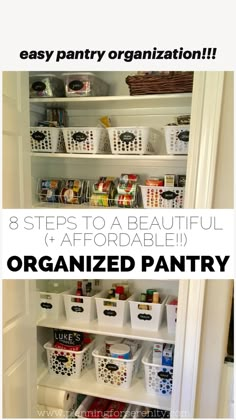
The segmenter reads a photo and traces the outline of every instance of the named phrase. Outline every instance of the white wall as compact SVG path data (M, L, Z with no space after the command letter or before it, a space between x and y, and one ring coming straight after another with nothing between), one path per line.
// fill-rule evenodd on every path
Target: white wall
M234 200L233 196L234 186L234 146L233 148L234 131L234 72L225 72L224 85L222 103L222 109L219 133L219 140L217 158L215 178L215 184L212 208L234 208Z

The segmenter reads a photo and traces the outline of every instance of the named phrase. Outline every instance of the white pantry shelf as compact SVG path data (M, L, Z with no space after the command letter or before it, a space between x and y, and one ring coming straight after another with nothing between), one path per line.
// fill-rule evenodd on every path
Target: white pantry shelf
M151 161L176 162L180 162L187 163L187 155L130 155L100 154L81 154L59 153L35 152L31 152L31 156L35 158L53 158L80 159L97 159L120 160L134 160Z
M130 322L122 327L117 327L106 325L99 325L97 319L90 322L76 322L69 321L65 318L61 318L57 320L55 320L48 318L42 318L38 321L37 326L40 327L55 328L67 330L77 331L78 329L83 332L87 332L92 334L112 336L127 337L131 339L137 339L146 341L167 343L171 344L175 344L175 335L168 333L166 324L162 325L158 332L136 329L131 328Z
M96 383L95 368L90 368L78 379L67 378L47 373L38 380L38 385L42 386L55 388L61 390L66 390L70 392L75 392L102 398L109 398L116 401L121 401L133 404L137 404L165 410L171 410L171 396L166 396L154 395L147 393L145 387L143 379L134 378L132 386L128 389L114 387L107 385Z
M84 110L91 109L111 108L115 109L142 108L181 108L186 111L191 107L192 95L191 93L183 93L179 94L160 94L154 95L124 96L115 96L93 97L85 97L71 98L67 97L55 98L30 98L30 103L45 106L45 103L49 107L60 107L69 110L80 109Z

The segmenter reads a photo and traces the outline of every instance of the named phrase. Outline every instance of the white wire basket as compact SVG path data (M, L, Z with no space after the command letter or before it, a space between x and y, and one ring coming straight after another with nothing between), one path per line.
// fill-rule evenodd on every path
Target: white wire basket
M96 378L97 382L103 384L118 388L130 388L133 380L138 370L140 364L141 358L142 348L140 347L134 355L132 359L129 360L125 359L120 359L112 357L106 356L106 350L104 345L98 347L94 350L92 354L94 358L95 362L96 374Z
M84 203L86 199L87 181L82 179L70 179L48 178L38 179L37 182L36 193L37 201L43 202L47 203L51 205L58 203L68 205L70 204L75 205L79 205Z
M66 151L64 142L63 135L61 128L51 127L30 127L30 133L31 151L34 152L63 153Z
M85 346L83 350L79 351L73 351L64 349L54 348L51 341L47 342L44 346L47 352L48 369L50 374L66 377L76 378L80 377L87 367L91 364L92 360L92 352L94 345L94 339L92 342Z
M144 355L142 359L142 362L144 366L145 374L145 383L146 391L151 394L156 394L170 396L172 393L173 371L173 367L160 365L151 363L152 353L152 349L149 348Z
M67 128L62 129L64 137L66 149L67 153L92 154L102 153L105 154L111 152L109 140L107 131L103 128L97 127L71 127Z
M140 155L147 154L158 154L159 144L158 137L158 133L155 129L148 127L112 127L107 129L108 130L111 148L113 154L136 154Z
M185 187L174 187L144 186L140 186L141 190L143 205L144 208L184 208L184 203Z
M188 153L189 139L190 129L190 125L179 125L175 126L169 125L171 126L165 126L164 128L167 154L180 154L187 155Z
M95 191L94 186L98 184L98 180L88 180L87 182L86 197L86 201L90 207L106 207L127 208L135 208L139 207L140 199L140 191L137 183L135 186L134 184L133 193L118 193L118 187L119 183L117 178L111 184L109 189L104 192Z

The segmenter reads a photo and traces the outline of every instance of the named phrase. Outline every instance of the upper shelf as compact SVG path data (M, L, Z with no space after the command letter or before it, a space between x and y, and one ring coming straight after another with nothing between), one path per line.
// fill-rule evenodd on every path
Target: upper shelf
M107 108L119 109L128 108L165 108L169 107L186 108L191 107L192 93L183 93L181 94L165 94L151 95L129 96L111 96L97 97L59 98L30 98L30 103L47 105L47 107L57 107L59 106L65 109L82 109L80 110Z
M126 155L104 154L82 154L58 153L36 152L31 152L32 157L53 158L57 158L88 159L97 159L120 160L132 160L153 161L174 162L178 162L187 163L187 155Z

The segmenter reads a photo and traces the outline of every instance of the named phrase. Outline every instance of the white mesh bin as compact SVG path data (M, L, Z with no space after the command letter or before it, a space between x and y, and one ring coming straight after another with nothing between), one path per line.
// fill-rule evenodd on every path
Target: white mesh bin
M188 154L189 136L190 130L190 126L188 125L182 125L174 126L169 125L171 126L165 126L164 128L167 154Z
M184 208L184 201L185 187L174 187L144 186L140 186L142 195L143 207L146 208Z
M177 305L168 304L175 299L177 299L177 298L173 296L169 296L167 301L166 304L167 319L167 323L168 333L173 334L175 334L176 330L177 314Z
M158 154L159 145L158 138L158 132L152 128L146 127L114 127L106 129L108 130L111 148L113 154Z
M96 348L92 353L95 361L96 375L96 379L98 383L110 385L114 387L125 388L130 388L131 385L140 365L142 348L139 348L131 360L124 359L120 359L112 357L106 356L105 346L101 346Z
M125 325L129 321L130 317L129 305L129 301L133 299L133 296L131 296L125 300L111 300L104 297L107 296L107 292L103 292L100 297L95 297L96 303L98 322L99 325L109 325L117 327L121 327Z
M60 152L62 153L66 151L63 136L62 130L60 128L52 127L30 127L30 136L31 148L32 152L49 152L53 153Z
M134 301L129 301L130 309L131 323L131 327L135 329L140 329L152 331L158 331L162 323L163 319L164 312L166 299L162 297L162 303L150 303Z
M39 299L40 313L42 317L44 317L57 320L61 317L65 315L63 293L38 292Z
M67 153L89 153L93 154L100 153L110 153L111 150L107 131L103 128L97 127L71 127L69 128L64 128L62 129L64 137Z
M173 372L173 367L154 364L155 363L151 363L152 357L152 349L148 349L142 359L142 362L144 366L145 374L145 387L147 392L151 394L156 394L169 396L172 392Z
M68 293L64 294L64 300L66 315L68 321L89 322L95 319L97 315L96 310L95 296L99 296L101 293L94 294L96 295L90 297L84 296L77 296L69 291Z
M48 341L44 346L47 352L48 369L50 374L63 376L66 377L78 378L91 363L92 359L92 352L94 345L94 341L85 346L83 350L79 351L74 351L54 348L52 342Z

